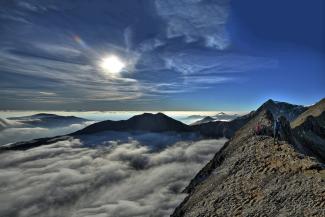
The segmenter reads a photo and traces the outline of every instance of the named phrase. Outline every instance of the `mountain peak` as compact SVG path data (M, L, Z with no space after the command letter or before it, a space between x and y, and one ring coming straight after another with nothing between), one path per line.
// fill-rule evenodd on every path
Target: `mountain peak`
M93 124L81 130L74 133L79 135L82 134L89 134L96 133L104 131L135 131L158 132L162 132L171 131L180 132L184 132L193 131L190 127L185 124L170 117L160 112L155 114L149 113L145 113L138 115L132 117L127 120L115 121L104 121Z
M263 105L257 109L257 112L259 112L265 109L269 110L272 114L274 118L276 118L282 116L283 116L290 121L294 120L295 119L302 113L307 110L307 108L303 106L299 105L296 105L284 102L280 102L269 99Z

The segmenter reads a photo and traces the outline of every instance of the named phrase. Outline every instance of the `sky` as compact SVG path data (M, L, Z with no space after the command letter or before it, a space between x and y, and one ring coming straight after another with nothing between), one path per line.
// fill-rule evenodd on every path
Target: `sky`
M322 0L289 0L285 1L235 0L96 0L92 1L84 0L58 1L52 0L2 0L0 4L0 110L120 110L124 111L157 110L215 110L248 111L256 108L269 98L280 101L286 101L297 104L311 105L325 96L325 65L324 4Z

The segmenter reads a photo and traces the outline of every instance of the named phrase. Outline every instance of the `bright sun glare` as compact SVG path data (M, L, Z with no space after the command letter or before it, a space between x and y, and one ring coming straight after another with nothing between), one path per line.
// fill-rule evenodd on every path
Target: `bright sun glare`
M100 66L103 70L111 75L115 76L119 74L124 67L125 69L125 64L119 57L112 55L113 56L109 56L102 59L100 63Z

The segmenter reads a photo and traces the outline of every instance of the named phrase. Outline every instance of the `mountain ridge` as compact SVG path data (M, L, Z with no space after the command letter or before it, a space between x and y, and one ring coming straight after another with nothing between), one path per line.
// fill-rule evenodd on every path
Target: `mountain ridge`
M83 129L67 135L65 136L76 136L92 134L107 131L132 131L155 132L166 132L170 131L179 132L196 132L207 138L231 138L235 133L238 130L256 116L262 110L272 105L273 113L278 113L278 110L284 106L294 109L301 106L292 105L287 103L276 103L272 100L267 100L260 108L245 115L237 118L231 121L217 121L190 126L173 119L162 113L153 114L149 113L145 113L131 117L127 120L113 121L109 120L98 122L88 126ZM13 144L7 147L0 147L3 151L4 149L8 150L13 149L18 150L20 145L24 149L31 147L36 147L42 144L42 142L48 144L47 140L51 140L53 138L44 138L38 141L37 139L30 141ZM59 139L59 137L54 137L55 139ZM298 115L297 111L294 115ZM287 112L290 113L291 109ZM280 105L278 109L277 105Z
M290 123L283 115L280 119L281 127L281 140L280 144L274 144L272 136L274 116L280 113L275 111L271 112L268 107L274 108L274 102L266 102L257 111L256 115L234 134L232 138L217 152L212 160L198 172L184 191L189 194L175 210L171 217L218 216L325 216L324 204L325 189L324 184L325 174L324 165L311 156L299 152L294 145L296 135L290 127ZM262 135L256 135L253 130L258 122L265 127Z

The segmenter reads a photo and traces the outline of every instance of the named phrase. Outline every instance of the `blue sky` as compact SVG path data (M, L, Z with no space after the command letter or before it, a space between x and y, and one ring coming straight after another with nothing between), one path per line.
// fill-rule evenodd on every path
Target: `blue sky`
M43 110L230 110L247 111L255 108L268 98L300 104L310 105L325 96L324 57L325 53L324 32L324 4L322 0L290 0L284 1L230 0L137 0L56 1L52 0L9 0L0 2L0 101L0 109ZM115 75L102 66L102 61L112 56L117 57L123 64L123 68Z

